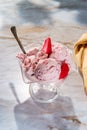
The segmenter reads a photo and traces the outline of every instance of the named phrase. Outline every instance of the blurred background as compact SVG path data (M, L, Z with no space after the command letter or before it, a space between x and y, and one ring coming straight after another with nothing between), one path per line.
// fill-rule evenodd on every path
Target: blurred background
M32 26L37 25L43 26L44 25L52 25L58 22L63 22L67 23L78 24L82 26L86 26L87 24L87 0L13 0L15 1L9 0L0 0L0 29L1 29L8 26L13 25L19 25L17 26L24 25L28 25Z

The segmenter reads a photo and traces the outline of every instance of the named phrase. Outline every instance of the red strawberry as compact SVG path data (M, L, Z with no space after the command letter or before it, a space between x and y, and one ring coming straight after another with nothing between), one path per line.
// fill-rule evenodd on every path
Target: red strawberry
M61 66L61 70L60 74L59 79L63 79L64 78L68 75L69 69L69 67L67 63L63 62Z
M52 51L51 38L47 38L44 42L44 44L42 48L42 49L46 54L50 55L52 52Z

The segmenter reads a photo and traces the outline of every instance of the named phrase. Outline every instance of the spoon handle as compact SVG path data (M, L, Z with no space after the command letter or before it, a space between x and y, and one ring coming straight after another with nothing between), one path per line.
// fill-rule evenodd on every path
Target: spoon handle
M14 26L12 26L11 29L11 31L18 43L18 44L20 47L23 53L26 54L26 53L22 45L22 44L17 35L16 27Z

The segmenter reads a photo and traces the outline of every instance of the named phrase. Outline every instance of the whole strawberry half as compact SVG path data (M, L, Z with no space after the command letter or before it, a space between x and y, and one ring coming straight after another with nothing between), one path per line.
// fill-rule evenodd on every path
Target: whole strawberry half
M42 48L42 49L46 54L50 55L52 53L52 49L51 38L48 37L44 42L44 44Z
M61 66L61 70L60 74L59 79L63 79L64 78L68 75L69 69L69 67L67 63L63 62Z

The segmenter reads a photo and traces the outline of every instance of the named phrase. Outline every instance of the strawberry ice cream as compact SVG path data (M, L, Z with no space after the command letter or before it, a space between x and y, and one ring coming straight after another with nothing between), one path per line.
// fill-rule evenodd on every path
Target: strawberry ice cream
M39 62L35 70L35 75L37 79L44 81L51 81L58 80L58 76L60 73L61 68L60 64L57 63L57 61L51 58L50 58L43 60Z
M49 38L48 37L45 41L43 46L39 48L35 48L31 50L25 54L18 54L17 56L19 59L22 65L22 68L26 76L29 80L34 82L37 81L45 81L47 82L52 81L56 81L64 78L68 75L70 68L70 54L67 48L61 44L57 43L53 44L52 42L51 44L51 39Z

